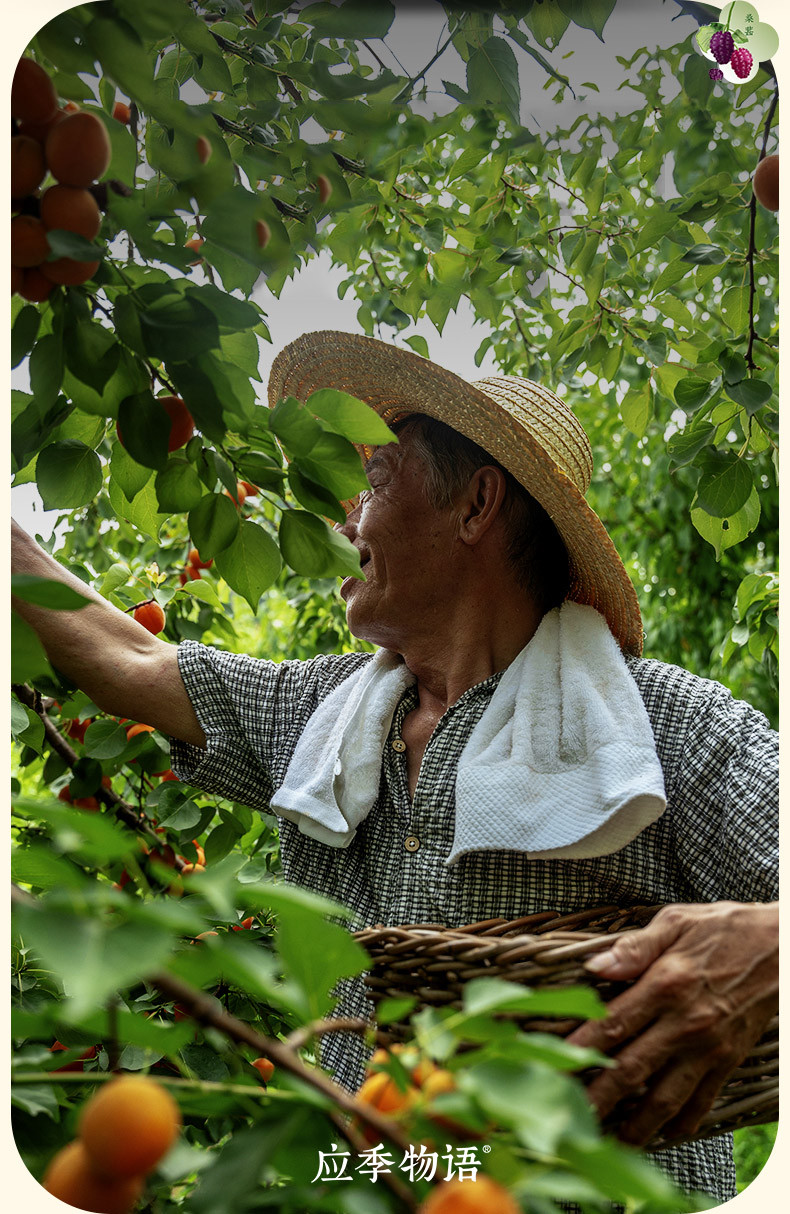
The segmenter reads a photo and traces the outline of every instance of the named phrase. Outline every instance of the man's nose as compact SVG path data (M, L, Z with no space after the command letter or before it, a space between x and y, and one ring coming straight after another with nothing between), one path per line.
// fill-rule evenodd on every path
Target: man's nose
M333 529L342 534L352 542L357 532L357 526L359 518L360 503L358 501L351 505L347 512L345 523L334 523Z

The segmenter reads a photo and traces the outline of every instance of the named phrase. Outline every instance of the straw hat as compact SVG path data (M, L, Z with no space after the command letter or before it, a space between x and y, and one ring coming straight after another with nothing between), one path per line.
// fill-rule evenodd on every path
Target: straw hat
M268 390L270 407L288 395L302 401L319 388L336 388L366 401L389 425L417 411L441 420L480 445L513 474L550 515L564 542L570 558L570 600L590 605L603 614L624 653L639 654L642 649L642 621L634 587L603 524L584 499L593 471L591 447L583 428L564 401L546 387L520 377L492 377L470 383L417 354L368 337L343 332L323 331L304 335L284 348L272 364ZM373 449L358 447L365 460Z

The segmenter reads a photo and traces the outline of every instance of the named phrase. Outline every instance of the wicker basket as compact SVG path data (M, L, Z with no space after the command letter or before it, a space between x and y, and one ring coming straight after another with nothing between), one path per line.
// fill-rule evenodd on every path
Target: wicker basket
M592 985L606 1002L627 985L598 979L583 967L583 958L610 945L612 934L646 925L661 906L639 906L626 909L608 906L571 914L548 911L513 920L493 919L450 930L436 923L367 928L356 933L356 940L367 950L374 964L365 979L374 1005L389 997L412 996L420 1006L461 1007L462 987L474 978L495 976L541 989L581 984ZM749 1056L730 1075L693 1138L711 1137L744 1126L775 1121L779 1115L778 1018L771 1022ZM521 1028L567 1035L579 1022L575 1020L540 1020L514 1016ZM655 1150L690 1139L655 1137L647 1148ZM393 1041L408 1031L398 1024L387 1027ZM619 1120L628 1120L628 1107L624 1105Z

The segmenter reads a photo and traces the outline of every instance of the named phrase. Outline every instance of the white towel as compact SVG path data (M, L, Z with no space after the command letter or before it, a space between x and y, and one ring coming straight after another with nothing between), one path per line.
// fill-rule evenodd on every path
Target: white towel
M456 830L448 865L470 850L519 850L535 858L599 856L617 851L660 816L666 806L663 777L644 703L603 617L592 608L568 602L546 614L536 632L504 674L460 757L456 783ZM414 679L399 656L384 650L335 689L313 714L298 743L282 785L272 799L272 810L298 824L302 832L330 846L346 847L377 799L383 750L401 693Z
M359 824L369 813L378 795L382 757L395 709L406 687L416 680L399 655L386 650L379 650L370 662L350 676L321 703L301 735L282 784L271 800L272 811L299 825L301 832L330 846L347 847L352 840Z
M504 673L491 700L461 754L456 781L456 830L448 865L470 850L517 849L534 858L583 858L610 854L622 848L664 812L666 803L663 775L646 709L617 644L603 617L592 607L567 602L546 614L534 636Z

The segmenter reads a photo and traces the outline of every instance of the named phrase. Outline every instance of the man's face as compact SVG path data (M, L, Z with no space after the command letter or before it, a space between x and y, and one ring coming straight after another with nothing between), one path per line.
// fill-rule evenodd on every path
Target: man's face
M377 645L399 651L423 629L429 629L436 614L446 608L451 579L450 572L454 530L453 507L438 510L429 504L425 492L425 465L410 447L408 434L400 442L376 449L365 467L372 488L363 493L341 530L359 550L366 582L347 577L339 590L347 605L347 621L352 634Z

